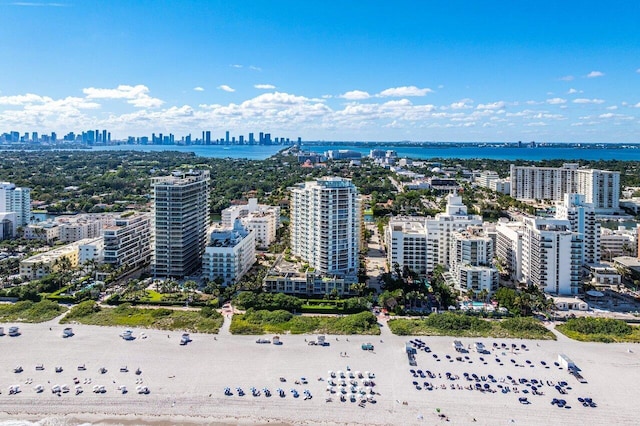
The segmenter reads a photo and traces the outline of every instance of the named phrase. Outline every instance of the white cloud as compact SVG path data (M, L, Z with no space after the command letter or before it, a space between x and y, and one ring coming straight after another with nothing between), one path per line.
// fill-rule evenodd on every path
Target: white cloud
M574 76L570 75L568 75L558 78L563 81L570 81L574 80Z
M451 103L449 107L452 109L457 110L464 109L468 109L472 108L472 106L468 104L473 103L473 100L469 98L464 98L457 102Z
M217 87L217 88L226 92L235 92L235 89L234 89L227 85L224 84Z
M259 67L252 65L251 64L248 68L251 70L256 71L261 71L263 70Z
M346 99L349 100L358 100L369 99L371 96L368 92L359 90L352 90L338 96L340 98Z
M148 95L149 89L147 86L143 85L129 86L131 85L120 85L114 89L89 87L83 89L83 93L85 94L87 99L126 99L128 103L136 107L147 108L153 108L161 106L165 102L157 98L153 98Z
M0 105L10 105L14 106L30 104L37 103L44 103L52 101L52 98L29 93L22 95L4 96L0 97Z
M566 99L556 97L556 98L547 99L546 102L547 103L553 105L563 104L567 102Z
M608 110L616 110L619 108L617 107L619 106L613 105L606 108Z
M636 71L636 73L640 73L640 69L639 67Z
M571 87L567 93L568 94L584 93L583 92L582 90L579 90L572 88Z
M610 113L604 113L599 115L599 118L611 118L616 116L616 114Z
M578 98L573 100L573 103L582 104L601 104L605 102L604 100L600 99L595 99L597 98L592 99L584 98Z
M592 78L601 77L605 75L603 72L597 71L591 71L590 73L585 76L588 78Z
M486 109L492 110L496 109L500 109L504 107L506 102L502 101L498 101L496 102L485 104L478 104L476 108L477 110Z
M238 69L243 68L243 65L239 64L231 64L230 67Z
M415 86L401 86L403 87L389 88L382 91L375 96L380 97L417 97L424 96L428 93L433 92L430 88L419 88Z
M205 90L203 87L199 86L195 87L192 89L195 91L201 92Z
M256 84L255 83L254 88L258 89L267 90L275 89L276 87L276 86L269 84Z
M640 108L640 102L636 104L632 107L636 108Z

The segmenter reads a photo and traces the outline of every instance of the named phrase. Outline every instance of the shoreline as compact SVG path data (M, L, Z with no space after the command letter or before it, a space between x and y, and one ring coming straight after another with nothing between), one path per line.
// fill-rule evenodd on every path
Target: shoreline
M326 336L329 347L308 346L309 335L282 335L283 346L257 345L254 336L191 334L193 341L184 347L179 345L180 333L134 328L135 341L125 341L117 335L123 330L116 327L74 325L75 336L65 339L60 336L64 326L53 322L39 324L20 324L22 335L16 337L0 336L0 422L1 426L35 420L40 425L130 425L209 424L222 426L235 424L288 425L343 425L437 424L445 414L451 424L469 424L475 418L477 424L512 423L530 425L560 423L570 425L583 424L585 415L596 424L609 423L624 425L636 424L634 389L640 377L640 345L577 342L561 337L556 341L533 341L518 339L482 339L460 338L465 348L480 340L491 349L491 354L484 356L471 351L458 361L452 346L453 337L420 337L431 349L431 353L420 352L416 355L417 367L410 367L403 346L412 338L387 334L374 339L369 336ZM375 374L374 403L341 402L339 382L333 395L327 391L330 370L337 374L341 370L349 383L349 371ZM508 376L558 383L565 380L572 389L562 396L551 386L542 385L543 396L523 393L528 388L523 384L511 385ZM450 381L444 377L447 372L462 378L464 373L495 376L496 382L481 382L490 386L491 391L466 390L466 386L476 383L462 379ZM562 352L577 364L588 383L584 384L552 364ZM74 377L85 390L82 394L53 394L50 389L55 384L67 384L73 389ZM409 369L432 370L436 378L413 378ZM510 350L492 348L492 343L525 344L526 349ZM587 408L578 405L577 397L592 397L599 407ZM573 409L561 409L550 404L552 398L565 398ZM413 381L429 381L436 386L433 390L416 390ZM249 390L253 386L259 390L267 388L274 393L271 397L253 396ZM140 378L151 394L141 396L135 391ZM90 389L97 384L106 386L106 394L94 394ZM373 340L375 351L362 351L359 345ZM19 384L22 391L16 395L9 395L8 386ZM37 383L46 387L40 395L32 389ZM517 401L525 395L532 404L524 406ZM302 394L307 388L314 397L304 401ZM287 395L283 399L274 392L281 386ZM497 385L512 387L509 393L502 393ZM224 396L224 387L231 387L233 396ZM130 392L123 394L116 389L124 384ZM238 397L236 387L241 387L247 395ZM13 373L17 364L25 368L22 373ZM300 398L293 398L291 388L300 392ZM86 364L85 372L75 369L80 364ZM35 371L36 364L42 364L45 370ZM307 384L294 384L305 376ZM102 366L108 370L104 375L97 372ZM60 365L64 370L56 374L54 367ZM136 368L143 370L140 376L133 374ZM128 372L119 371L126 365Z

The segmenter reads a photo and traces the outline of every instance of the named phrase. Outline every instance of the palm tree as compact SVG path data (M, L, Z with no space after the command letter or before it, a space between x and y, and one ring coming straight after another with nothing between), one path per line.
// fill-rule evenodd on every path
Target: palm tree
M353 291L357 293L359 297L363 297L362 296L364 292L367 288L367 284L365 283L355 283L350 286L351 291Z

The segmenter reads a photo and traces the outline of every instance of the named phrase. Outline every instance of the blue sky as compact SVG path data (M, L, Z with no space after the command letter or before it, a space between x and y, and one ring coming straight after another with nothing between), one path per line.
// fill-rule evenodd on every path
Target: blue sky
M0 132L13 131L65 132L107 127L116 138L157 132L199 135L202 130L211 130L215 137L261 131L308 140L565 141L640 142L640 2L632 1L380 1L216 1L92 1L88 0L22 1L0 0L0 58Z

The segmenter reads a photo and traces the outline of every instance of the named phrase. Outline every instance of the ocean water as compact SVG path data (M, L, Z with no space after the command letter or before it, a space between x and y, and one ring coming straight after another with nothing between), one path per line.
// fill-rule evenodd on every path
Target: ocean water
M444 144L437 146L423 146L395 144L370 146L354 143L343 144L316 144L302 145L303 150L321 153L331 150L337 150L344 149L357 151L367 156L371 149L393 150L397 152L399 157L405 157L415 159L453 158L468 159L476 159L481 158L512 161L517 160L539 161L543 160L560 159L569 161L624 160L631 160L640 161L640 145L633 148L616 145L605 148L594 147L586 144L581 147L557 147L559 146L528 148L504 147L494 145L480 146L456 146ZM168 145L118 145L116 146L92 147L93 151L124 151L128 150L152 152L165 151L192 152L201 157L212 158L243 158L257 160L266 159L287 147L280 145L265 146L261 145L224 146L216 145L205 146L197 145L186 146Z
M588 145L579 148L569 147L546 147L526 148L491 146L455 146L449 145L435 146L431 145L426 147L408 145L370 146L361 146L352 144L338 145L311 145L305 146L303 143L302 148L309 151L321 153L331 150L337 150L346 149L360 152L364 155L368 155L371 149L393 150L397 152L398 156L414 159L452 158L469 159L477 159L481 158L497 160L522 160L535 161L559 159L571 161L583 160L587 161L606 160L633 160L640 161L640 145L636 148L624 148L617 145L607 148L598 148Z

